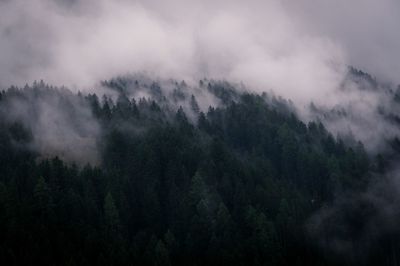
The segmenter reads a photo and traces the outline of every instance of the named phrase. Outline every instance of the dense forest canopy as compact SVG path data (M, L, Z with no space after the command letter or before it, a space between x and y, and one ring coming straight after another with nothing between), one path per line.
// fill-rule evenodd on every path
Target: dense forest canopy
M388 264L396 262L399 249L393 229L379 222L380 205L366 195L370 182L383 182L390 163L396 155L395 149L385 154L368 154L361 142L344 140L332 135L318 119L307 124L300 120L290 102L265 93L261 95L238 91L236 86L225 82L201 80L195 90L184 82L169 81L167 85L151 81L120 77L103 83L110 93L104 95L73 93L67 89L52 87L40 81L24 88L13 87L0 93L0 258L5 265L29 264L62 265L86 264L91 265L375 265L377 261L386 258ZM383 228L371 228L371 219L377 225ZM396 191L389 191L385 196L392 197Z

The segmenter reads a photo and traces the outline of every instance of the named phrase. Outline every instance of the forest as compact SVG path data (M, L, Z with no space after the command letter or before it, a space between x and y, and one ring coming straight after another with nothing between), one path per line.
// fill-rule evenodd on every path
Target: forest
M385 265L397 265L400 234L389 230L366 236L367 225L362 218L374 215L378 206L367 199L354 201L356 206L345 206L340 213L318 223L318 217L323 209L335 203L339 195L352 195L364 192L371 180L384 179L392 154L369 154L360 141L348 141L330 133L321 121L302 122L291 102L266 93L260 94L243 91L228 83L220 81L200 80L197 89L211 95L218 104L208 105L200 100L185 82L173 82L168 92L157 82L143 82L127 78L116 78L102 83L113 94L80 93L38 82L23 88L12 87L0 93L0 258L2 265ZM83 141L92 140L96 155L92 161L39 148L38 139L44 143L68 141L61 138L47 139L39 134L35 125L51 99L82 138L82 143L67 143L78 154L85 151ZM346 245L335 247L338 234L343 234ZM82 121L82 105L90 111ZM90 122L96 130L85 130Z

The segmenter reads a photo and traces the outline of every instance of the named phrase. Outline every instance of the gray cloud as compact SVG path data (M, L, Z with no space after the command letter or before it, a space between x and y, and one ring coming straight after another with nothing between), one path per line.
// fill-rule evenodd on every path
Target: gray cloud
M312 32L321 36L325 36L339 43L346 52L350 63L367 71L377 76L382 79L386 79L396 83L400 83L400 78L399 74L400 66L400 56L397 49L400 45L400 36L398 33L398 26L400 23L400 2L396 0L334 0L336 1L326 0L317 1L309 0L300 0L298 1L286 1L286 6L293 17L297 18L300 21Z
M41 79L52 84L100 90L99 81L128 73L145 72L152 76L192 81L205 77L245 83L246 87L256 91L270 91L294 101L304 120L315 118L306 112L310 100L328 110L340 106L353 114L340 120L328 121L328 127L335 133L351 132L373 148L381 146L382 132L388 138L398 134L398 128L382 120L376 111L389 100L387 95L356 90L357 84L345 81L350 90L340 90L346 78L348 65L356 65L392 82L397 82L397 74L400 64L395 52L400 40L395 31L400 19L398 12L400 4L393 0L314 1L310 0L291 1L287 0L214 1L104 0L0 0L0 86L4 88L12 84L22 85ZM361 117L368 114L369 120Z
M204 76L242 80L256 87L280 90L282 94L296 99L325 97L340 82L345 64L352 64L395 82L399 81L397 75L400 65L396 55L400 42L396 29L400 21L400 4L394 0L314 1L310 0L290 1L284 0L252 1L244 3L240 1L187 1L175 0L169 1L87 0L33 0L28 2L20 0L1 0L0 5L0 84L4 86L17 83L23 83L42 78L54 83L70 85L89 86L101 79L128 72L148 71L158 75L190 79Z
M276 0L243 2L237 1L203 1L199 4L188 1L169 1L168 4L157 1L126 1L122 0L80 1L68 1L36 0L29 1L16 0L0 2L0 31L1 35L0 52L1 85L19 84L42 78L51 83L82 86L90 86L102 79L129 72L146 71L158 76L182 79L195 79L206 76L212 78L224 78L235 81L243 81L256 89L265 90L274 89L281 95L305 102L312 98L322 98L340 82L346 65L345 54L334 40L309 33L308 29L293 19L281 2Z

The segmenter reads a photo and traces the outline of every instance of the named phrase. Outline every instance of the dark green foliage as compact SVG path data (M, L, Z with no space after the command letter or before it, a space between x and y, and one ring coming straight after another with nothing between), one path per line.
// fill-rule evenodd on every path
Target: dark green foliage
M116 103L104 95L101 104L97 95L87 95L84 99L90 105L95 118L101 125L103 133L101 141L101 161L98 166L79 167L56 158L44 160L20 145L31 141L32 133L21 124L2 122L0 132L0 258L4 265L28 264L33 265L109 265L113 264L128 265L330 265L309 240L304 229L305 223L313 212L332 199L336 188L350 186L354 189L362 187L370 169L369 161L361 145L350 148L332 137L320 123L303 124L293 113L282 112L265 101L264 97L251 94L239 94L225 83L208 84L208 89L221 99L223 105L209 108L208 112L202 113L194 96L190 97L190 107L199 121L191 122L183 108L161 105L163 95L159 85L154 83L149 87L155 100L142 98L130 100L124 92L128 83L121 79L116 79L104 84L114 87L121 93ZM11 89L2 93L0 104L9 98L25 96L23 91ZM187 85L183 83L172 93L176 100L184 100L184 94L179 90ZM378 170L384 171L383 159L379 158ZM128 85L138 87L137 81Z

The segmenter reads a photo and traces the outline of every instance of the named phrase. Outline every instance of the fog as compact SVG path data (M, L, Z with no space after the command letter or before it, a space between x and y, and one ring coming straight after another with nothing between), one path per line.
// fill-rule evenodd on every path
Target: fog
M0 109L0 121L10 124L19 123L32 134L32 139L27 142L15 143L16 146L35 152L42 158L57 156L69 162L98 164L100 160L100 153L98 145L101 135L100 125L93 115L86 101L67 90L63 89L56 90L52 89L45 89L43 84L38 83L31 87L23 89L23 96L16 93L8 98L1 101Z
M204 77L245 84L247 89L258 92L269 91L293 101L298 108L303 120L315 118L306 111L310 101L329 110L338 106L348 109L356 116L367 114L370 119L361 118L329 121L328 126L334 134L350 132L374 149L381 146L381 133L391 137L399 132L392 125L382 122L376 112L379 106L388 101L384 95L340 89L344 83L350 88L359 86L346 79L348 66L352 65L367 71L385 82L396 83L400 61L396 52L400 39L396 33L396 28L400 19L398 12L400 4L391 0L313 1L309 0L291 1L286 0L250 1L173 1L87 0L0 0L0 87L4 89L11 85L23 85L41 79L53 85L65 85L72 89L86 90L103 93L99 82L123 74L144 73L155 78L185 80L190 83ZM366 130L371 124L382 123L382 129Z
M324 98L340 83L347 63L346 52L336 40L313 33L293 16L282 1L252 1L248 3L220 1L203 1L199 4L188 1L171 1L165 4L158 1L126 1L122 0L76 1L33 0L28 2L20 0L4 1L0 1L0 83L3 87L13 84L21 85L40 79L56 85L66 85L70 87L91 87L99 81L121 74L143 71L156 76L189 80L204 77L243 81L255 90L274 90L279 94L303 102Z
M300 0L298 1L289 1L288 7L292 16L299 18L310 31L321 36L325 36L338 42L346 52L349 63L355 66L363 69L382 79L396 83L400 82L399 72L400 66L398 48L400 44L400 36L397 29L400 22L400 2L396 0L382 0L378 1L374 0L338 0L334 1L326 0L317 1L309 0Z

